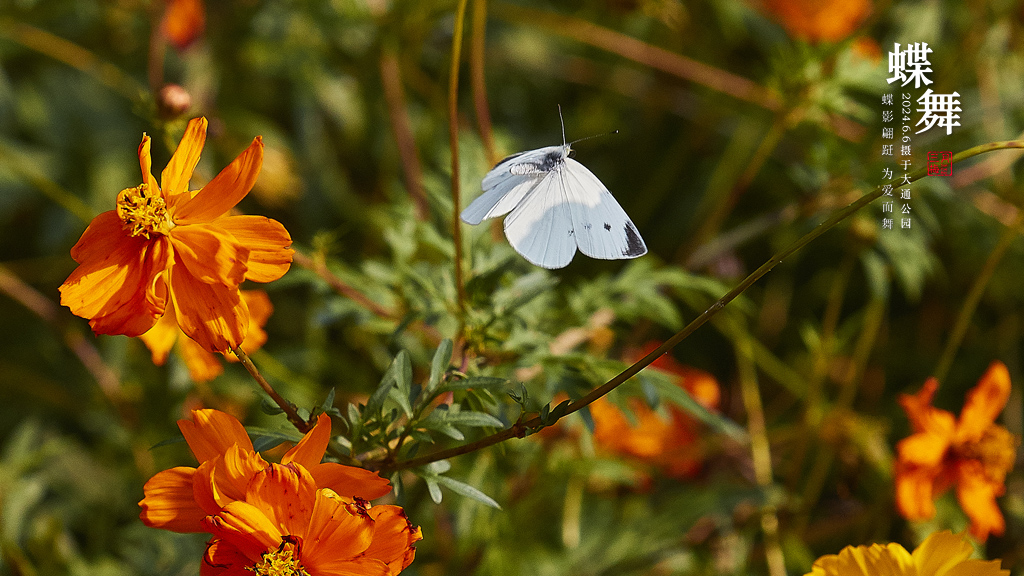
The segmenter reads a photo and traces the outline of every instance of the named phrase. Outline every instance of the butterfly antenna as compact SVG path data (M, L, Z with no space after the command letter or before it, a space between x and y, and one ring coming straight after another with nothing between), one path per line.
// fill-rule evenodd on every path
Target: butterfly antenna
M594 135L575 140L569 143L570 146L578 142L594 138L610 135L618 134L619 130L616 129L610 132ZM563 138L564 140L564 135Z
M563 138L563 146L567 145L566 144L565 132L564 127L564 118L563 120L560 104L558 104L558 108Z

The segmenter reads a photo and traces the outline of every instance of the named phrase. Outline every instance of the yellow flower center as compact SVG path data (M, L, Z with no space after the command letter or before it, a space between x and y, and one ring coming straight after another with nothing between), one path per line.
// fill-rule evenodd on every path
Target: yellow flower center
M264 553L258 563L246 569L259 576L309 576L309 574L301 564L296 555L294 539L290 537L285 537L285 541L278 550Z
M143 183L136 187L122 190L119 194L117 200L117 212L124 226L131 236L143 236L148 239L151 233L162 234L166 235L174 225L167 211L165 202L159 190L150 190L147 184Z
M1002 483L1006 475L1013 467L1016 455L1017 438L1004 427L993 424L986 428L981 438L975 441L965 442L953 448L956 455L964 459L972 459L981 462L987 478L993 482Z

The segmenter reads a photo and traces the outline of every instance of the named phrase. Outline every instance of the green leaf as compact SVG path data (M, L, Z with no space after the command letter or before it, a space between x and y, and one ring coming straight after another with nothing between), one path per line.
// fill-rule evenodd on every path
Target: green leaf
M441 388L446 391L453 390L478 389L504 388L509 385L511 381L505 378L485 376L476 376L447 382Z
M268 415L274 416L279 415L284 413L284 410L269 398L264 396L261 399L259 407L262 412Z
M408 392L411 387L412 370L410 358L406 350L401 350L395 357L381 381L378 387L370 397L363 411L364 417L382 416L382 410L385 400L396 385L400 390L405 390L406 402L408 405ZM405 409L406 405L401 407Z
M500 505L490 497L473 486L445 476L438 476L436 482L441 484L448 488L454 492L472 499L494 508L501 509Z
M429 398L431 393L440 385L443 377L450 363L453 349L452 339L444 338L438 347L432 359L430 376L425 391L425 396Z
M724 416L710 411L698 402L684 389L665 378L652 377L647 380L653 384L661 398L675 404L691 415L703 422L718 432L725 434L740 442L747 442L747 433L742 427Z
M334 401L336 393L336 388L332 387L328 392L327 396L320 406L321 411L327 413L333 409Z
M438 482L439 477L424 477L425 482L426 482L431 499L436 504L440 504L442 501L442 494Z
M246 427L246 430L252 441L254 450L260 452L273 448L284 442L298 442L302 437L296 432L289 432L259 427Z

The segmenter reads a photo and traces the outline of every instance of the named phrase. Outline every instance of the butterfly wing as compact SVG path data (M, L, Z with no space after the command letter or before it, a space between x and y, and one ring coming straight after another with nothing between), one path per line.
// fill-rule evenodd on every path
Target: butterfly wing
M460 215L461 219L468 224L475 225L486 219L503 215L514 209L547 174L545 162L552 152L562 150L558 145L515 154L504 159L486 174L482 182L483 194L476 198Z
M631 220L600 180L583 165L571 158L566 158L564 168L560 170L563 188L575 235L575 240L581 252L590 257L600 259L619 259L639 257L647 252L647 247Z
M562 182L563 165L547 173L504 221L505 234L511 246L531 263L549 269L562 268L570 263L576 251L577 244L573 228L572 218Z

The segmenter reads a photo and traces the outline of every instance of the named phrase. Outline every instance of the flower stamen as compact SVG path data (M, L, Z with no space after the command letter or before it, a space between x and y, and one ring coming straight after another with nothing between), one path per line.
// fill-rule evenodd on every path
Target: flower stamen
M258 576L309 576L309 574L301 564L297 556L297 539L292 536L285 536L284 541L276 551L264 552L259 563L245 568Z
M991 481L1000 484L1004 482L1006 474L1013 468L1016 456L1017 437L1001 426L992 423L984 431L981 437L976 440L954 445L951 450L954 456L967 460L976 460L982 464L986 477Z
M143 236L148 240L151 233L166 235L170 230L174 226L167 211L165 202L159 190L150 190L147 184L143 183L136 187L122 190L119 194L117 200L117 213L130 236Z

